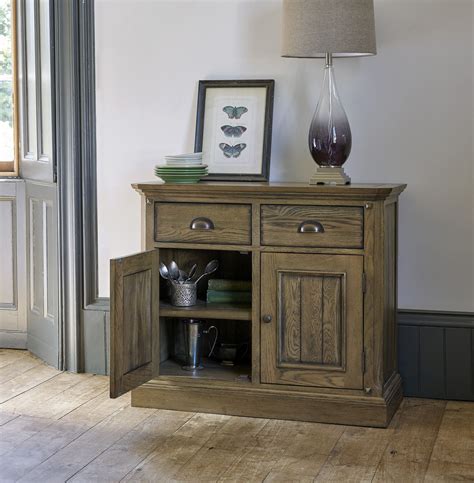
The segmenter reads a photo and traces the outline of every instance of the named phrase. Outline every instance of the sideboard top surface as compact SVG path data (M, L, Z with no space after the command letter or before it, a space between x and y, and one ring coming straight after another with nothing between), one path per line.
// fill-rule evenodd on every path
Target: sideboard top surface
M146 196L172 195L190 197L194 196L199 197L210 195L216 196L221 195L236 195L259 198L276 196L280 197L291 196L327 198L385 199L391 196L397 196L406 188L406 184L353 184L344 186L324 185L310 185L306 183L282 183L272 182L268 183L252 182L203 182L196 184L183 185L175 184L167 184L157 181L132 184L133 188Z

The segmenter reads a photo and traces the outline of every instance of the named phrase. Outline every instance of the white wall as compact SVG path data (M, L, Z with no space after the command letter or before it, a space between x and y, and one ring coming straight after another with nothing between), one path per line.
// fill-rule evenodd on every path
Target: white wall
M201 79L275 78L276 86L271 172L271 180L306 181L312 175L314 164L307 150L307 130L319 95L323 64L320 60L284 59L280 57L280 0L96 0L96 22L100 294L108 296L108 262L110 258L138 251L140 247L140 199L130 186L133 181L153 180L153 167L165 154L193 150L197 82ZM337 60L335 68L340 92L353 129L353 151L345 169L355 182L407 182L409 186L400 203L400 263L399 304L401 308L465 311L474 311L473 168L473 85L472 2L468 0L376 0L378 56L371 58Z

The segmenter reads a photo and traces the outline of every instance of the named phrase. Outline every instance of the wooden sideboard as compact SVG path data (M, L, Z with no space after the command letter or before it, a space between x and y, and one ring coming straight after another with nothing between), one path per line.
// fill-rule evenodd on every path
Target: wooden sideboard
M132 185L142 196L142 231L144 252L111 261L111 398L132 390L133 406L272 418L386 427L402 399L401 381L397 369L397 229L398 197L406 186L385 184L338 186L312 186L296 183L202 183L195 185L144 183ZM220 268L215 277L252 281L252 306L201 303L189 308L172 307L167 299L167 283L159 277L159 262L175 260L185 268L196 262L201 270L212 258L219 259ZM246 354L237 365L227 366L211 361L205 361L203 370L189 373L183 370L179 359L180 318L195 318L216 326L224 340L247 346ZM192 229L191 224L198 217L213 221L200 229ZM207 283L202 283L198 295L203 300Z

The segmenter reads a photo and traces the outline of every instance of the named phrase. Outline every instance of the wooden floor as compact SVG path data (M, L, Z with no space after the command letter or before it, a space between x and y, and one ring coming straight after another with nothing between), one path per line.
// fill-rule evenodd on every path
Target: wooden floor
M474 481L474 403L406 399L388 429L361 428L329 425L132 408L128 395L114 401L108 398L108 378L101 376L57 372L24 351L0 350L0 481L64 482L69 481L214 481L270 482L351 481Z

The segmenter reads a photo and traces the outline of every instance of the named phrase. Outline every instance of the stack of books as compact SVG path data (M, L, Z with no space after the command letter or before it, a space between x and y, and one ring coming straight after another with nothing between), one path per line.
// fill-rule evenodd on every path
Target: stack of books
M252 286L251 281L245 281L221 279L211 279L208 281L207 302L210 303L223 303L243 305L251 305L252 297L251 290Z

